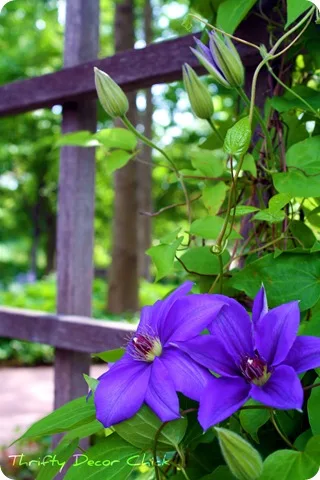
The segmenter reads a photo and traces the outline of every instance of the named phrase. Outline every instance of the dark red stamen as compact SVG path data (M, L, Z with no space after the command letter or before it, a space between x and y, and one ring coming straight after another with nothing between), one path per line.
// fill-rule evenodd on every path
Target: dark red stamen
M153 344L149 337L139 334L137 334L133 339L133 344L136 351L143 355L147 355L152 349L153 348Z
M257 351L255 351L253 356L247 355L243 357L240 365L240 369L242 374L247 381L255 383L259 382L264 379L267 380L269 377L268 367L266 361L261 357Z

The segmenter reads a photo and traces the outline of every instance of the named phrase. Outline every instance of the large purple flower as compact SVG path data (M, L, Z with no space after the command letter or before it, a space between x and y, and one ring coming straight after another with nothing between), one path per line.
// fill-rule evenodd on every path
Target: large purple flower
M254 300L252 321L244 308L235 300L219 295L213 295L218 302L224 302L228 304L220 310L209 328L211 335L202 336L185 342L175 342L176 346L191 356L194 360L220 375L220 378L212 377L200 399L199 422L206 429L226 419L241 407L250 397L270 407L280 409L301 409L303 402L303 390L298 374L320 365L320 338L303 336L297 337L300 318L298 302L287 303L268 311L265 292L263 287Z
M144 402L157 414L162 421L169 421L180 417L177 392L181 392L189 398L199 401L202 392L207 383L212 378L208 370L193 360L185 353L173 346L171 342L181 342L193 338L201 332L219 312L225 304L224 299L216 300L213 295L186 295L192 288L192 282L186 282L163 301L157 301L154 306L143 307L141 314L141 318L137 331L129 343L124 356L102 376L95 393L95 402L97 419L106 427L119 423L133 416L140 408Z

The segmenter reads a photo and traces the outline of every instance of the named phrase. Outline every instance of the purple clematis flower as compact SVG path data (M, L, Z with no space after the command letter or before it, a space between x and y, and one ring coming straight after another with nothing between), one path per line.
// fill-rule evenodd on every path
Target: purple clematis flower
M263 286L254 300L252 321L244 308L235 300L219 295L214 295L217 301L228 303L218 313L209 328L212 335L201 336L185 342L175 342L176 346L191 356L194 360L220 375L220 378L212 377L200 399L199 422L206 429L226 419L241 407L250 397L270 407L280 409L296 409L301 410L303 402L303 390L298 374L320 366L320 338L304 336L297 336L300 318L298 302L286 303L269 311Z
M216 82L227 88L241 87L244 83L244 68L240 57L236 49L230 39L226 35L222 35L211 31L209 34L209 48L199 40L195 38L197 49L191 48L192 51L201 63Z
M170 421L180 417L177 392L181 392L189 398L199 401L202 392L207 383L211 378L209 371L173 345L172 342L181 342L193 338L201 332L219 312L225 304L224 300L216 300L213 295L200 294L186 295L192 288L192 282L186 282L165 299L142 309L140 322L135 334L129 343L123 358L118 361L101 378L95 393L96 417L106 428L132 417L140 408L144 402L157 414L162 421Z

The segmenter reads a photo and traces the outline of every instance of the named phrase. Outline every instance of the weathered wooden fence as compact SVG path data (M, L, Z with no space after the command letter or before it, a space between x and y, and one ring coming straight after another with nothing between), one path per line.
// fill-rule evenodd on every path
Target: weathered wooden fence
M56 347L55 374L55 407L86 393L87 388L81 373L88 373L90 364L90 353L116 348L124 344L124 339L133 328L128 324L94 320L90 318L91 310L94 201L94 150L74 147L64 147L61 152L58 211L59 215L57 243L58 261L58 295L57 316L38 312L0 307L0 336L47 344ZM58 72L5 85L0 88L0 117L26 112L59 104L63 105L62 131L67 132L85 129L95 130L96 125L95 96L93 65L106 71L127 91L181 79L181 66L185 61L201 72L197 62L189 47L195 44L191 35L151 45L143 49L126 51L109 58L97 60L99 37L99 0L67 0L64 68ZM258 44L264 42L267 33L264 22L252 15L241 27L237 34ZM260 57L256 50L241 44L239 48L249 79ZM261 94L265 92L265 84L262 84Z

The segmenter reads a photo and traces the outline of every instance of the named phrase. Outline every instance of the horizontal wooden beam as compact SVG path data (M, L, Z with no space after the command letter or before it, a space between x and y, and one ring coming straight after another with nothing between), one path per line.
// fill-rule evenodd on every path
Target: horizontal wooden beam
M201 71L197 60L190 50L190 46L194 46L193 35L187 35L176 39L155 43L142 49L136 49L122 52L111 57L88 62L71 68L65 68L54 73L8 84L0 87L0 117L30 111L37 109L79 100L83 97L92 98L96 96L94 82L93 67L95 66L109 73L112 78L127 91L132 91L141 88L149 87L157 83L169 82L181 79L181 70L183 63L187 62L199 72ZM238 50L246 67L258 64L259 54L255 49L239 43ZM254 24L249 29L244 22L242 27L245 39L255 35L258 39L258 43L263 42L264 29L261 30L261 20L256 19Z
M12 338L45 344L64 349L80 352L93 353L118 348L124 345L130 334L135 331L135 326L122 322L115 322L104 320L95 320L85 317L74 316L54 315L28 310L0 307L0 337Z

